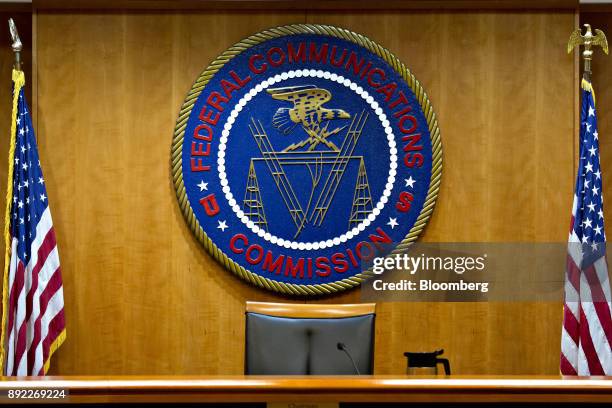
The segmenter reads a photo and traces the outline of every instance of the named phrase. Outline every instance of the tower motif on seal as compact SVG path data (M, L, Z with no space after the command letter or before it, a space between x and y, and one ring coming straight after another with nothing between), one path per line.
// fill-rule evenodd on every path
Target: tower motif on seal
M243 201L243 209L254 223L260 223L265 210L259 189L256 177L255 162L263 161L272 178L296 228L295 239L307 224L321 226L350 161L355 160L359 161L357 180L353 203L349 225L364 220L372 209L370 196L363 156L353 156L368 115L365 111L354 117L344 135L341 134L347 125L329 129L330 123L339 119L351 119L352 115L341 109L330 109L322 106L333 98L331 92L313 85L300 86L268 89L267 92L275 99L294 103L292 108L281 107L274 113L272 124L282 135L291 136L298 125L304 130L305 137L279 151L275 150L261 121L251 117L250 132L257 145L260 157L252 158L250 163L246 195L253 192L257 198ZM303 181L297 189L287 175L293 165L307 168L311 181ZM334 135L343 135L339 148L330 138Z
M198 78L181 109L172 146L172 171L180 206L195 235L210 253L237 275L263 288L295 295L323 295L357 286L371 275L369 265L374 257L385 256L415 240L433 210L441 175L441 143L435 115L424 91L409 70L392 54L365 37L337 27L306 25L295 25L263 31L235 45L216 59Z

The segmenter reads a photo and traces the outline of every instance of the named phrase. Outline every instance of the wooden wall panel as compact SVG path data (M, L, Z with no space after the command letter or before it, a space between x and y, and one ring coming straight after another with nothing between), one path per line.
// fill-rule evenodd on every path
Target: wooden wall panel
M332 13L323 12L259 13L218 12L194 14L93 13L73 14L40 11L37 17L37 117L39 141L58 236L64 274L68 339L56 356L51 372L65 374L240 374L243 368L244 308L245 300L285 300L247 285L214 262L197 243L184 222L175 199L168 166L171 136L178 109L193 80L219 52L251 33L274 25L301 22L337 24L365 34L394 51L413 71L426 88L438 114L443 137L445 169L438 206L422 238L427 241L520 241L563 242L566 238L572 190L574 93L574 64L563 50L575 16L564 12L518 13L424 13L420 12ZM560 304L388 303L379 305L375 369L378 374L400 374L406 369L402 351L446 348L456 374L556 374L561 320ZM359 291L352 291L321 302L359 302Z
M573 185L573 122L574 102L573 59L564 52L574 18L572 14L516 13L384 14L309 13L308 22L344 26L378 40L402 59L422 82L437 112L444 146L444 166L442 186L436 210L421 240L432 242L562 242L566 239ZM402 350L431 350L444 347L456 371L461 373L554 374L558 372L558 353L549 351L559 349L561 303L461 304L439 303L389 303L379 307L385 320L377 334L378 348L376 368L381 373L400 373L406 363L399 358ZM529 355L526 359L516 359L517 355Z
M557 10L563 9L574 11L579 5L578 0L539 0L535 2L531 0L412 0L380 0L376 1L364 0L311 0L304 2L293 0L147 0L88 0L84 2L80 0L32 0L33 8L40 10L141 10L228 10L303 10L367 10L449 10L514 10L518 9Z

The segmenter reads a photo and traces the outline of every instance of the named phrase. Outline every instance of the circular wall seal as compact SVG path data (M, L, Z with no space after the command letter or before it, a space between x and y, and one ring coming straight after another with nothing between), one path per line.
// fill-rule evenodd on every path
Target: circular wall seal
M197 79L181 108L174 135L171 167L179 204L190 227L207 250L226 267L241 277L263 288L294 295L319 295L347 289L358 285L372 273L367 267L372 258L403 250L418 237L433 210L441 178L442 156L440 136L434 112L424 91L410 71L389 51L363 36L337 27L318 25L290 25L263 31L240 42L222 53Z

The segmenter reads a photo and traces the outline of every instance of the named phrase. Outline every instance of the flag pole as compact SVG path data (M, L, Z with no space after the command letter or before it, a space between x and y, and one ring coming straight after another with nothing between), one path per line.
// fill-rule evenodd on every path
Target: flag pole
M21 59L22 43L19 37L16 26L12 18L9 21L9 30L11 37L12 43L11 47L15 55L14 69L12 73L13 87L12 110L11 131L9 145L6 199L5 222L4 228L5 248L5 253L2 292L2 313L0 333L0 375L4 375L6 344L7 338L6 327L8 312L8 283L9 267L11 255L10 217L13 192L14 156L16 140L16 129L17 127L16 118L18 110L18 103L21 90L25 83L25 79L23 71L21 71Z

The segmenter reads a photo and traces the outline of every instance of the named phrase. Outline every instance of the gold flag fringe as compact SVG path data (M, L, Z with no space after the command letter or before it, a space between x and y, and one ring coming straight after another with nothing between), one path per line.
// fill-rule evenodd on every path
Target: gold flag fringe
M12 117L10 139L10 144L8 156L7 186L6 195L6 204L4 229L5 247L4 270L3 276L1 334L0 339L0 374L4 374L5 353L6 341L6 323L8 311L8 278L11 250L10 223L10 217L12 205L14 163L13 159L15 150L16 140L16 126L17 128L16 118L18 110L18 103L21 90L25 84L25 77L23 71L17 70L12 70L12 78L14 85L12 109Z

